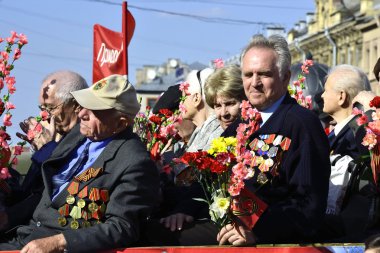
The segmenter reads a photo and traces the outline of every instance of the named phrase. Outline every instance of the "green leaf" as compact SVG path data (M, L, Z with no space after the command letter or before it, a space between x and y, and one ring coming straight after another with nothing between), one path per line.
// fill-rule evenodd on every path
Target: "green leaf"
M193 198L193 200L194 200L207 203L208 205L209 203L207 201L207 200L200 198Z

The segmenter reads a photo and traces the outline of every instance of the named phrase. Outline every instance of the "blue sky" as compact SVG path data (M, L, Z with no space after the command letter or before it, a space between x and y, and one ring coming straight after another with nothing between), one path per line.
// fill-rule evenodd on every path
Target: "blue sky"
M198 61L206 64L213 59L220 58L226 59L238 53L253 34L265 32L263 25L249 24L228 24L219 20L215 23L202 21L198 18L188 18L181 14L214 18L241 20L247 23L272 23L284 26L287 31L297 22L305 19L306 13L315 11L314 0L194 0L128 0L129 9L136 21L136 29L129 47L129 78L133 84L135 80L135 69L147 64L162 64L169 58L178 58L187 63ZM53 71L65 69L76 71L84 77L90 85L92 79L93 25L97 23L116 31L121 31L121 1L113 0L100 1L92 0L0 0L0 38L9 36L11 30L27 35L29 42L24 48L21 59L16 63L13 73L16 78L16 86L17 90L11 100L16 106L13 118L13 126L8 128L14 143L19 140L13 134L19 130L18 122L29 116L38 114L38 94L42 78ZM175 15L149 10L147 8L167 11L180 14Z

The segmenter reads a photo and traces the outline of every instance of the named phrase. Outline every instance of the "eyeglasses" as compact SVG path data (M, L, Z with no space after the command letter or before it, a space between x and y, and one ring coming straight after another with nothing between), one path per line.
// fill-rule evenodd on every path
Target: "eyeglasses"
M49 113L49 114L56 110L57 109L65 103L63 102L55 106L48 106L40 105L38 106L41 111L45 111Z

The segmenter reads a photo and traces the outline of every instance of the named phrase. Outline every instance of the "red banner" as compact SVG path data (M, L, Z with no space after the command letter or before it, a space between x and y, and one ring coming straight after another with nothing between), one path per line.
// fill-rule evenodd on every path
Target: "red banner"
M93 83L112 74L128 75L128 51L127 49L133 35L135 24L135 20L127 8L126 1L123 4L123 13L122 33L113 31L98 24L94 24L94 41L93 64Z

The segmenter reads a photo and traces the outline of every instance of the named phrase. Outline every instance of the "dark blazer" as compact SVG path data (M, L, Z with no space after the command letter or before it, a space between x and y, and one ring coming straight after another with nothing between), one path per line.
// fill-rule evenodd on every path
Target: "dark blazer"
M12 193L10 206L7 207L6 210L8 217L8 226L12 231L15 226L27 223L32 217L33 213L39 202L41 198L44 187L41 170L42 163L50 157L57 144L58 143L54 141L50 141L34 153L31 159L32 162L25 177L22 182L21 186L13 189Z
M339 154L343 156L348 155L354 159L356 159L363 155L368 155L368 149L361 144L362 140L365 135L365 129L362 127L358 127L356 123L356 117L354 117L345 125L335 138L330 145L331 154ZM355 136L354 134L355 131Z
M327 203L330 171L329 152L329 146L327 137L319 120L314 113L302 107L287 94L279 107L250 139L254 139L263 134L275 134L290 138L291 142L288 150L283 154L278 171L279 175L261 187L256 181L259 170L255 171L254 177L245 182L246 187L257 195L261 199L269 205L253 228L253 232L258 238L258 243L299 243L312 241L323 219ZM230 129L225 136L229 133L233 135L234 131Z
M96 160L92 167L105 169L102 173L86 182L80 182L79 191L88 185L88 191L92 188L105 189L109 191L109 199L106 210L100 224L94 224L88 228L81 228L74 230L70 228L71 217L67 218L68 224L62 227L58 223L59 214L58 209L65 204L66 198L69 194L67 188L60 192L53 202L51 201L52 191L51 179L61 166L67 162L70 156L85 139L79 132L79 125L77 125L56 148L51 157L43 165L43 176L45 187L42 198L33 215L30 225L21 227L17 230L18 236L23 244L35 239L62 233L67 241L67 251L72 252L95 252L103 250L130 246L139 239L140 220L145 219L149 216L158 199L159 185L158 171L141 141L132 131L130 127L120 133L109 143ZM87 199L87 205L91 202Z

